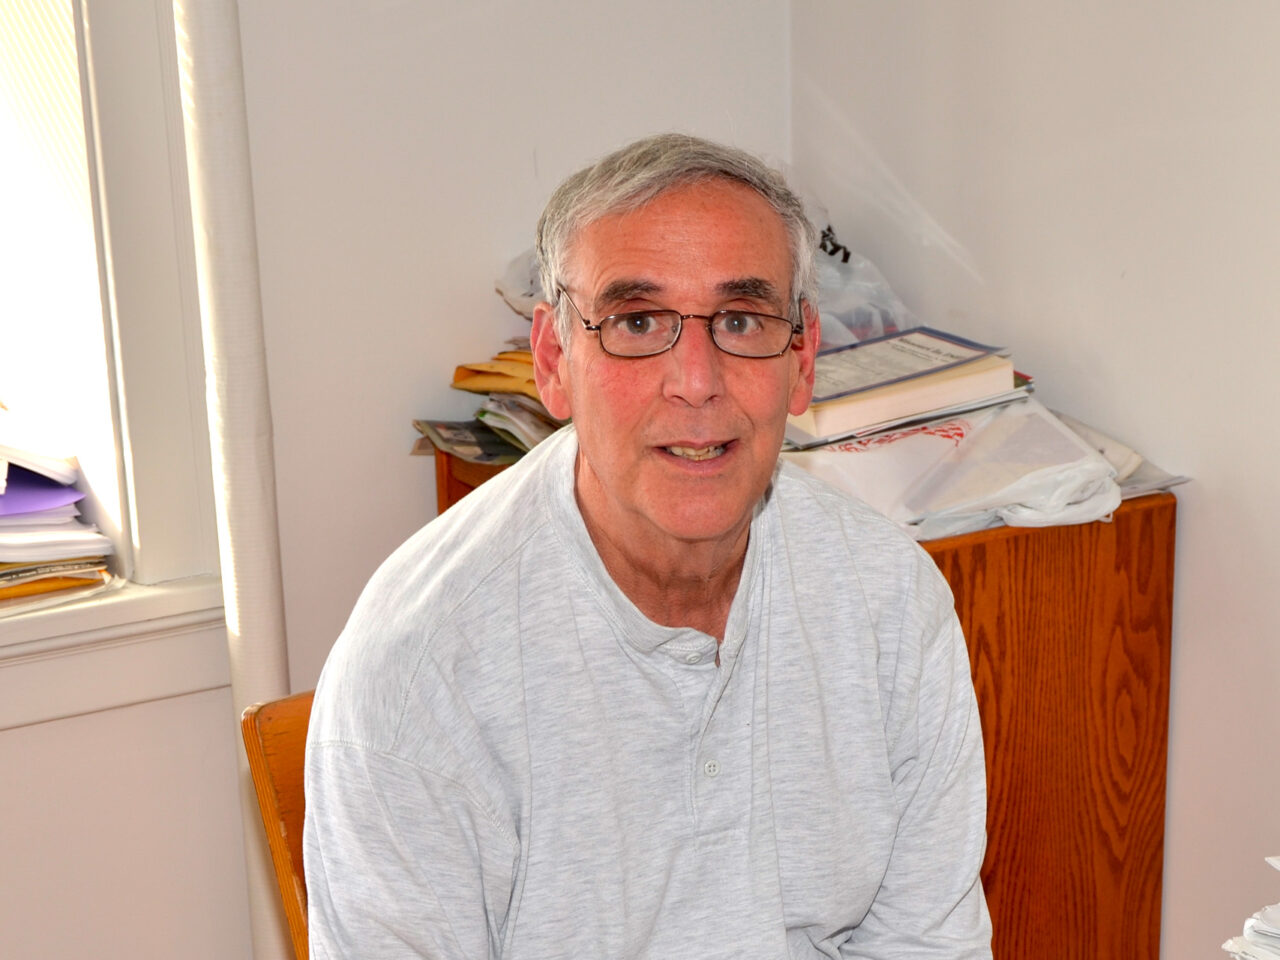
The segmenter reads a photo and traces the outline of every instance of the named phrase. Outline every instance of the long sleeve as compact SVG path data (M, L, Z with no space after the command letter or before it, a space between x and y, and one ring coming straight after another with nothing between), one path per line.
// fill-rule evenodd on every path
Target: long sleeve
M339 742L315 744L308 752L306 793L308 807L304 835L311 955L319 960L428 958L442 960L497 957L511 899L517 848L516 840L460 783L416 768L402 760L357 746Z
M985 849L986 783L981 729L964 640L957 620L947 601L935 625L928 626L922 642L904 638L895 668L895 686L889 710L890 749L895 758L894 789L901 816L887 872L870 910L849 945L851 956L889 960L893 958L964 960L990 960L991 924L979 875Z

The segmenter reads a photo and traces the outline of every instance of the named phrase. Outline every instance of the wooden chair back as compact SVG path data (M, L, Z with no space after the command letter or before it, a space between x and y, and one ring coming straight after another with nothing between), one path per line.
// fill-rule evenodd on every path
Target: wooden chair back
M302 832L305 806L303 780L305 744L313 695L313 690L278 700L249 706L242 714L241 727L250 769L266 833L272 862L297 960L308 960L307 922L307 902L302 849Z

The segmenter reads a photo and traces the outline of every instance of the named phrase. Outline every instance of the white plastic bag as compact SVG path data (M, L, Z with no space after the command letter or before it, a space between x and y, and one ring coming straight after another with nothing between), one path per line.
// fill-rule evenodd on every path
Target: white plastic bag
M785 453L785 457L873 506L920 539L932 539L996 525L1033 526L1087 522L1108 516L1121 500L1113 466L1034 398L1028 398L944 421L804 451Z
M507 304L515 311L528 319L532 319L534 309L539 302L547 299L542 288L541 278L534 250L531 246L507 264L502 275L495 283L496 290Z
M818 305L822 327L822 347L842 346L918 326L918 321L893 291L877 268L866 258L845 249L842 256L818 256L816 264L819 288Z

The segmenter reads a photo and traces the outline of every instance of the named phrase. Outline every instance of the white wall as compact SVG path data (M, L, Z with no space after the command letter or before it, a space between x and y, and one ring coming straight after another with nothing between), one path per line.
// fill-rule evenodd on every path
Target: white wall
M235 741L229 733L233 711L226 673L225 631L211 626L126 638L88 650L48 651L0 660L0 935L0 956L11 958L103 958L184 957L211 960L250 956L250 942Z
M674 128L725 139L784 160L789 138L786 0L621 3L539 2L320 3L292 1L240 6L275 438L291 674L295 689L311 686L360 589L378 562L436 511L432 460L408 456L417 416L469 418L475 401L447 386L456 363L485 359L527 326L493 291L507 260L531 246L534 223L548 194L566 174L636 135Z
M1261 857L1280 852L1280 771L1271 761L1280 720L1277 631L1280 627L1280 502L1276 497L1279 334L1274 279L1280 241L1280 62L1275 55L1280 8L1269 0L1118 4L1100 0L958 0L947 4L792 1L793 162L830 209L841 240L875 260L904 299L927 321L1011 346L1019 365L1037 376L1040 398L1131 443L1161 466L1196 478L1180 490L1162 956L1175 960L1213 956L1249 912L1280 899L1280 879Z

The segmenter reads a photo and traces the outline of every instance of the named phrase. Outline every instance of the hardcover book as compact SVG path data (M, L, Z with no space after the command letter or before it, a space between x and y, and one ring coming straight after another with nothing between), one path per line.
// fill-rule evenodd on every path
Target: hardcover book
M807 411L789 418L789 426L813 438L847 436L880 424L924 416L933 411L954 408L1009 394L1016 386L1012 361L998 349L928 328L921 327L820 353L816 361L814 399Z

